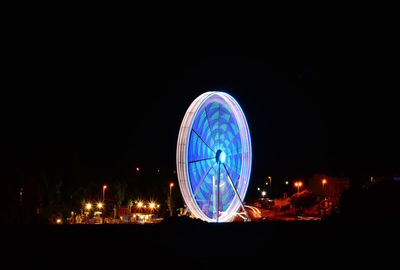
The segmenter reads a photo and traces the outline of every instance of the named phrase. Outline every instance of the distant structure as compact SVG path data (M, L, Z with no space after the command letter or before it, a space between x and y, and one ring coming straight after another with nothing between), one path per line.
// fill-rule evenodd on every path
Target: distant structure
M315 174L311 176L308 183L309 189L316 197L319 202L326 198L331 201L334 205L338 205L341 196L344 190L348 189L350 185L350 178L345 177L343 178L330 176L319 174Z
M186 204L193 215L198 218L208 222L228 222L233 220L237 215L246 220L251 220L244 207L243 202L249 183L252 160L252 149L249 128L241 107L233 97L223 92L206 92L195 99L188 109L181 124L177 145L177 171L180 189ZM242 212L238 213L239 208Z

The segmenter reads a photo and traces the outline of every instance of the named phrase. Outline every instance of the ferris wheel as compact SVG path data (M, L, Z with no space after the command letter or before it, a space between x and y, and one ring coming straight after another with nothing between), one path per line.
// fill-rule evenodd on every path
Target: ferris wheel
M244 207L243 202L249 183L252 160L252 151L250 134L247 122L241 107L233 97L223 92L206 92L195 99L188 109L181 124L177 145L177 170L180 189L186 204L195 217L210 222L230 222L238 215L244 219L250 220Z

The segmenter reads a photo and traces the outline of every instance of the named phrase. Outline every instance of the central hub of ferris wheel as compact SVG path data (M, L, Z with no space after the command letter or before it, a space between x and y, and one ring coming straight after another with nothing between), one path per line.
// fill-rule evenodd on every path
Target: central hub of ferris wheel
M218 150L216 154L216 162L219 163L225 163L226 158L226 154L221 150Z

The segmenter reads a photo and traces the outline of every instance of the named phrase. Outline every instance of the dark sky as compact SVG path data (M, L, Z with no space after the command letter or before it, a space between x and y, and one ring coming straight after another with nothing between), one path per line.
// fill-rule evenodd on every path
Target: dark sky
M12 171L27 168L42 170L57 168L89 175L98 167L107 176L119 175L137 166L175 171L175 153L177 137L181 121L192 100L207 90L223 90L234 96L241 105L249 123L253 145L253 179L261 179L269 175L279 178L302 176L317 173L349 175L391 174L400 170L398 127L399 112L394 75L390 58L380 42L372 41L368 35L360 37L351 32L322 32L316 29L310 33L281 31L258 28L253 31L217 30L210 32L198 28L173 31L173 27L139 28L112 30L75 26L71 29L66 26L43 29L26 29L12 45L7 75L10 81L2 91L2 146L1 161L3 170Z

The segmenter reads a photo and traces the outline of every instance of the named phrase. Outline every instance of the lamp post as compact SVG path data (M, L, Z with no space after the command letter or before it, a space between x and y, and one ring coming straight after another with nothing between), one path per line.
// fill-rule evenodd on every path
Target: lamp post
M172 193L172 188L174 185L175 184L171 182L169 186L170 188L169 204L170 216L172 217L173 214L172 209L172 201L171 197Z
M270 176L268 176L268 178L270 186L270 195L272 198L272 177Z
M87 211L86 214L87 212L86 217L86 223L88 223L88 219L90 214L90 211L92 207L92 204L91 203L87 203L85 207Z
M102 205L103 207L105 200L105 190L107 189L107 185L103 185L103 192ZM105 206L102 214L102 224L104 224L105 214L106 207Z
M262 191L261 196L262 194L263 200L266 194L266 191Z
M299 193L299 190L302 185L302 182L300 181L296 181L294 184L296 188L297 186L297 193Z
M326 179L322 179L321 183L322 181L322 195L324 198L325 200L325 188L324 188L327 183L327 180Z
M107 189L107 185L103 185L103 197L102 201L104 204L105 198L105 190Z

